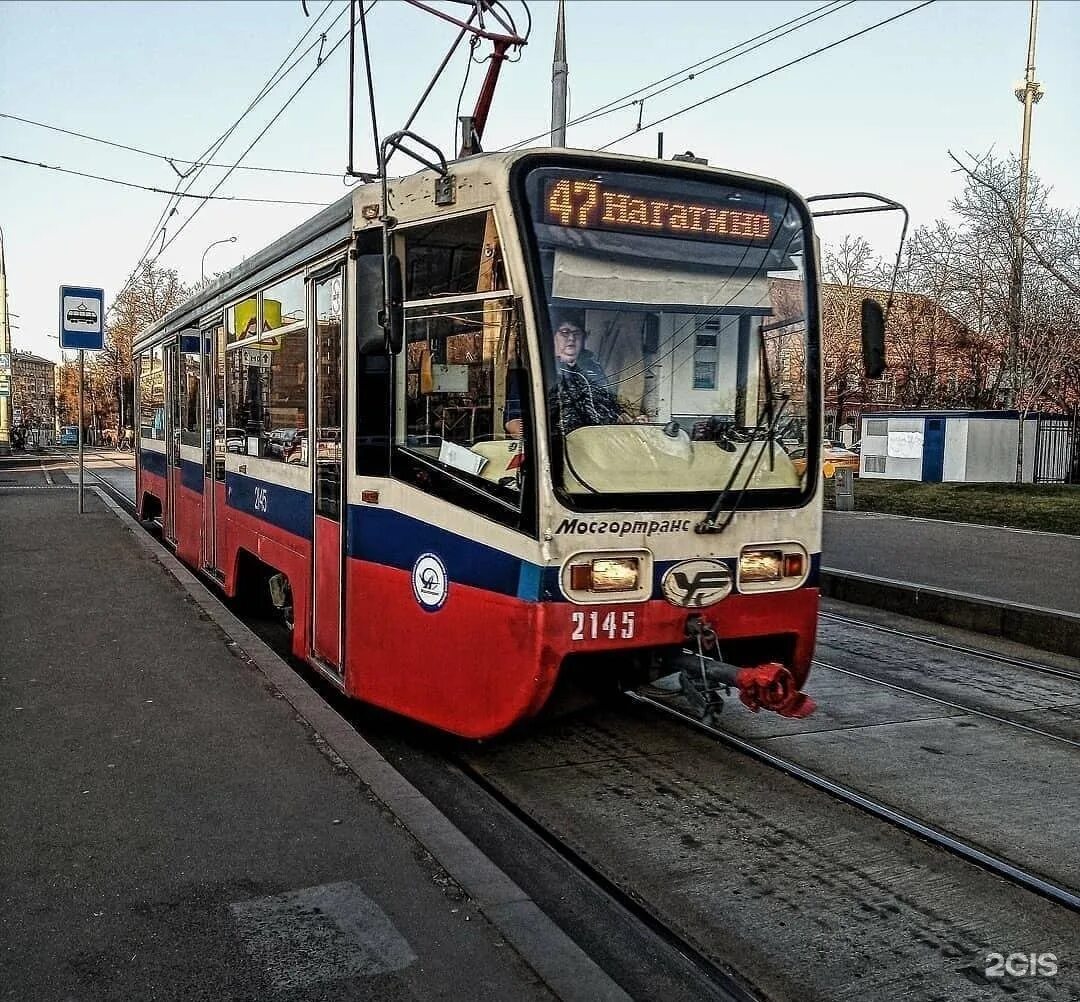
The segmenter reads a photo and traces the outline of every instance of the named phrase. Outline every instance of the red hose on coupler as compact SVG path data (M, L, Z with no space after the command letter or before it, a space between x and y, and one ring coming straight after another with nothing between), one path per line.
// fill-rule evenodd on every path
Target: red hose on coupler
M740 701L753 712L766 709L786 717L805 718L816 710L816 702L805 693L799 690L789 670L780 663L772 662L755 667L741 668L735 673L734 684L738 688Z

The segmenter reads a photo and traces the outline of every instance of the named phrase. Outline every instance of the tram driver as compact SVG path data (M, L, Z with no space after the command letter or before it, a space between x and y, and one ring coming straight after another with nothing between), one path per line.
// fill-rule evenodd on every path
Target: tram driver
M594 354L584 346L587 336L583 310L566 310L560 312L553 334L556 374L552 412L564 435L582 426L614 424L623 421L616 395L610 386L608 376ZM523 430L518 369L510 373L504 419L507 434L515 438L522 437Z

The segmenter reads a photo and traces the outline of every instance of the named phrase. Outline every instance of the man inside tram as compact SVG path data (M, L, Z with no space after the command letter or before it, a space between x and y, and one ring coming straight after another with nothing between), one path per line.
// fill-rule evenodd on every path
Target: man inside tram
M552 412L561 431L566 434L582 426L614 424L623 420L615 393L610 386L608 376L594 354L585 347L586 335L584 310L564 310L557 313L553 337L556 372L557 399L553 400ZM523 430L518 370L511 370L504 416L506 432L512 437L521 438Z

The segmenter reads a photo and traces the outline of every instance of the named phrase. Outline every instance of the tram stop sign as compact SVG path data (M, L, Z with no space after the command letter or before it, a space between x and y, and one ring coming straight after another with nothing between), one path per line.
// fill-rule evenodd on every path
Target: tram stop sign
M104 346L104 293L102 289L68 286L61 286L59 291L60 321L60 344L62 349L102 350Z

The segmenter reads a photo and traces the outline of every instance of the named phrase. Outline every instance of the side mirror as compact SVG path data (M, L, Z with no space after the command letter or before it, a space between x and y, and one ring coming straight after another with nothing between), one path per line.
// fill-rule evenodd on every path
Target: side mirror
M875 299L863 299L861 311L862 347L865 376L875 380L880 377L885 369L885 317L881 306Z
M386 352L386 336L382 326L382 317L385 304L383 300L383 259L381 253L373 253L358 256L356 260L356 321L355 325L358 350L361 355L380 355Z
M401 352L404 340L403 284L401 263L397 255L390 255L386 260L387 282L385 306L380 315L380 323L385 333L387 353L396 355Z

